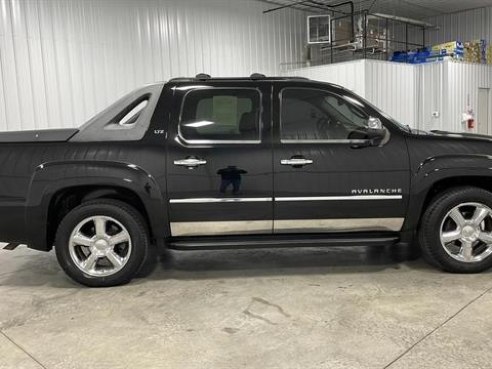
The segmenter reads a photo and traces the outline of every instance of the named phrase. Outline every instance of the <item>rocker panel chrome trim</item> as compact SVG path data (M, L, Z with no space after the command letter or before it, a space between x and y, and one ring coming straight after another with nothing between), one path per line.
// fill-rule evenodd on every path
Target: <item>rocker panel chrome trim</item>
M249 234L271 234L273 229L273 220L241 220L239 221L215 221L193 222L171 222L171 234L173 237L186 236L199 236L222 235Z
M246 234L266 234L277 233L320 233L360 231L400 231L404 222L404 218L346 218L344 219L304 219L282 220L250 220L228 221L183 222L171 222L171 233L172 237L187 236L233 235Z
M396 218L356 218L334 219L304 219L282 220L274 220L274 233L303 233L307 232L316 233L343 232L360 231L393 231L397 232L401 230L404 222L404 218L394 217Z

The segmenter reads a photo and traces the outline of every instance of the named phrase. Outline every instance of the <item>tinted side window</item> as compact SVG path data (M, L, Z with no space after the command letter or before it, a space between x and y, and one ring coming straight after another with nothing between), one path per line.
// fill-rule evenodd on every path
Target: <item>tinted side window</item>
M260 95L258 91L251 89L200 89L189 92L184 99L179 127L180 134L186 141L251 141L256 142L260 140Z
M362 139L366 137L368 116L364 112L342 97L322 90L302 88L287 88L282 91L281 98L281 140L343 140Z
M118 119L117 123L121 126L130 126L135 124L141 115L148 104L149 100L150 99L146 98L132 104L123 111L124 115L121 119Z

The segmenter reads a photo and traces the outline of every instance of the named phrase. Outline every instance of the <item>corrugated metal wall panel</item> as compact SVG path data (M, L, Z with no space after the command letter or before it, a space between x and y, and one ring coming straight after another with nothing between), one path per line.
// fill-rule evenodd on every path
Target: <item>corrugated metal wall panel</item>
M463 42L481 39L485 39L488 43L492 43L492 7L479 8L462 12L430 17L423 20L437 26L438 29L427 29L425 33L425 45L429 46L450 41L459 41ZM421 30L410 26L409 31L409 42L415 42L421 44L422 36ZM400 28L396 30L396 37L403 40L405 36L404 29Z
M420 86L420 106L418 110L420 128L427 130L437 129L457 132L468 131L462 122L462 115L469 108L473 110L477 119L478 105L478 88L492 88L492 66L476 64L447 61L442 63L429 64L418 66ZM492 107L492 93L489 97L489 106ZM433 117L432 112L438 112L440 117ZM488 118L492 119L492 113ZM477 131L476 127L473 131Z
M426 36L426 43L429 45L441 43L454 40L462 41L463 42L478 39L485 39L492 43L492 7L486 7L467 11L428 18L427 21L439 27L439 30L428 30Z
M478 102L478 88L492 88L492 66L487 65L447 62L448 71L447 75L448 81L448 87L445 92L448 103L447 112L447 129L454 131L463 131L463 126L461 122L463 113L470 107L473 111L477 120ZM492 96L489 92L489 107L492 107Z
M372 103L393 117L399 122L410 125L412 127L417 127L417 105L416 72L415 66L410 65L383 61L367 60L365 62L365 97Z
M447 128L443 123L447 119L446 115L447 111L445 106L446 102L445 98L445 91L447 68L445 63L434 63L415 66L417 77L417 128L425 130L443 130Z
M253 0L83 0L0 0L0 130L7 130L77 126L122 95L140 85L179 76L193 76L201 71L216 76L248 75L257 72L273 75L277 73L280 63L302 60L305 37L305 13L293 10L285 10L265 15L261 12L270 5Z
M287 72L281 72L285 75L291 75L309 78L314 80L338 84L362 96L365 96L365 69L363 60L356 61L347 62L325 65L304 68L291 70Z

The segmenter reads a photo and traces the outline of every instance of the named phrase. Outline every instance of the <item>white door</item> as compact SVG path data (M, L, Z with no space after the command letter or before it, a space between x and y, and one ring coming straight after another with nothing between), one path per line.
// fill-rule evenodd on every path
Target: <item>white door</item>
M478 133L481 134L488 135L492 134L492 130L490 126L489 117L489 88L479 88L478 99L478 112L477 121Z

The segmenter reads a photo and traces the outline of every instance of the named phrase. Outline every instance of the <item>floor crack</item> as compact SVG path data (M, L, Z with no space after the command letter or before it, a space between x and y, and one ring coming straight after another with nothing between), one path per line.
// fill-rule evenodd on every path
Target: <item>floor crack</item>
M430 336L439 329L445 325L454 318L458 315L464 310L476 301L492 290L492 286L479 295L471 300L452 315L436 327L426 334L423 337L413 344L388 364L383 367L383 369L386 369L390 367L395 363L405 356L419 344Z
M19 349L36 363L42 368L45 369L47 369L43 364L32 355L28 352L22 347L18 344L12 339L4 332L0 330L0 334L3 336L10 342Z

